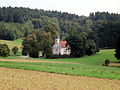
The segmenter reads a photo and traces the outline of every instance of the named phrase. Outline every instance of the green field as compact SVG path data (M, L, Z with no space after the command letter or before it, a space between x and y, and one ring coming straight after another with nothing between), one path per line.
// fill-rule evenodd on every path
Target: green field
M27 58L25 59L34 60L57 61L66 62L81 63L79 64L66 64L50 63L38 63L22 62L16 62L4 61L0 61L0 66L2 67L15 68L19 69L32 70L45 72L56 73L70 75L86 76L102 78L116 79L120 79L120 67L115 67L107 66L109 67L102 66L100 65L104 63L105 59L109 59L111 62L115 62L118 61L114 56L114 49L105 49L107 50L102 50L98 53L92 56L87 56L79 58L74 58L58 59L52 59L36 58ZM9 46L9 44L11 45L12 43L20 46L21 44L21 40L19 41L20 40L12 42L11 43L7 43ZM6 58L3 59L18 59L21 57L17 56L10 56ZM3 58L2 56L1 58ZM4 42L5 44L5 41Z
M93 77L103 78L114 79L120 79L120 68L111 67L107 67L94 65L76 64L63 64L47 63L38 63L22 62L12 62L4 61L0 61L0 66L3 67L14 68L28 70L40 71L45 72L56 73L68 75L86 76Z
M0 43L3 44L7 44L10 49L11 50L14 46L18 46L19 50L17 54L17 56L21 55L22 48L21 50L22 44L22 39L18 39L14 41L2 40L0 40ZM12 55L14 54L9 53Z
M98 53L94 54L96 55L82 57L80 58L72 58L58 59L51 59L37 58L27 58L25 59L34 60L32 59L37 60L42 60L53 61L66 62L70 62L83 64L92 65L100 65L104 63L107 58L108 60L109 58L110 62L114 62L118 61L114 56L114 49L110 49L106 50L102 50ZM10 59L18 59L21 57L15 56L10 56L6 58Z

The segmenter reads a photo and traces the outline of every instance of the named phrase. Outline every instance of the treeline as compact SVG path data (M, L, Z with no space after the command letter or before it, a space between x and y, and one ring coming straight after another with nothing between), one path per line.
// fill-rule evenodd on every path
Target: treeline
M120 14L113 13L105 12L96 12L94 13L90 13L89 18L90 19L94 21L100 20L113 21L120 21Z
M2 7L4 8L0 8L0 39L13 40L23 37L27 36L28 35L34 31L41 30L45 30L44 28L48 25L52 25L60 35L62 39L64 39L69 36L71 31L71 33L75 30L77 30L78 33L82 33L86 34L87 38L91 39L92 40L96 43L97 47L104 48L115 48L115 43L120 33L120 16L119 14L104 12L89 13L91 14L88 17L84 16L79 16L74 14L70 14L65 12L49 11L35 9L25 8L19 7L21 8L15 7L16 8L10 7Z
M27 23L22 24L14 23L10 23L0 22L0 39L9 40L16 40L16 39L24 37L30 33L33 29L31 26L31 24Z
M23 23L27 21L32 19L33 18L39 19L44 16L57 18L58 20L62 19L60 20L66 20L76 22L81 22L81 18L85 18L81 16L80 18L79 16L74 14L70 14L66 12L61 13L63 12L53 11L47 11L40 9L42 10L34 9L27 8L19 7L21 8L15 7L16 8L10 7L2 7L4 8L0 8L0 13L1 11L0 16L0 21L8 22Z

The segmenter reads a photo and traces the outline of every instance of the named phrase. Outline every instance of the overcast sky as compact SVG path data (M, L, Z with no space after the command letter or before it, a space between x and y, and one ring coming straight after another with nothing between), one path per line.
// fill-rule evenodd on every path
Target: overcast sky
M0 0L0 7L6 6L5 7L11 6L13 7L17 6L18 7L25 7L34 8L48 10L55 10L64 12L68 12L74 14L83 15L88 16L90 12L94 12L98 11L102 12L103 11L107 11L111 13L113 12L114 13L119 13L120 15L120 0Z

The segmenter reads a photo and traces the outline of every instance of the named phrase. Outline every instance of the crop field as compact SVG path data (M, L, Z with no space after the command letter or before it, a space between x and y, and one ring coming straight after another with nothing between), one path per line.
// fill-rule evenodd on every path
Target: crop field
M41 72L26 70L11 69L7 68L0 68L0 90L120 90L120 82L119 80L115 80L105 79L96 78L77 76L65 75L49 73Z

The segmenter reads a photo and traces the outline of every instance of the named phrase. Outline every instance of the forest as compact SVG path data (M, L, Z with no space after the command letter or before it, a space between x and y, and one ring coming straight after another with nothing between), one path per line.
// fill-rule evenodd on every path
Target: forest
M41 30L46 32L45 26L50 26L52 27L56 30L54 31L59 33L62 40L67 39L70 41L70 38L67 38L74 33L81 33L80 37L84 37L90 41L87 41L91 43L95 42L95 44L101 48L115 48L115 44L120 34L120 15L116 13L102 12L100 12L90 13L89 16L80 16L73 14L72 14L65 12L51 11L47 11L40 9L41 10L35 9L26 8L20 7L4 7L0 8L0 39L9 40L15 40L23 37L27 37L30 34L36 31L41 31ZM47 32L49 32L48 30ZM54 40L54 37L53 38Z

